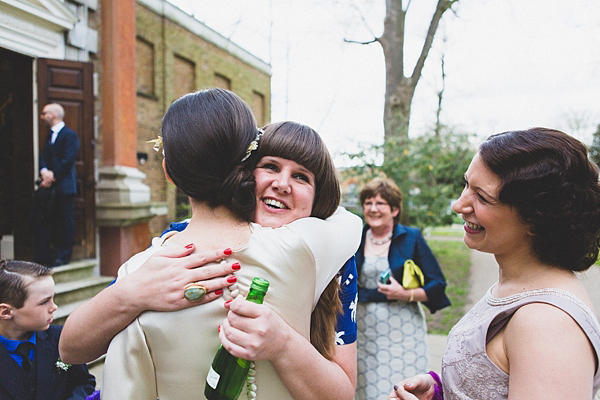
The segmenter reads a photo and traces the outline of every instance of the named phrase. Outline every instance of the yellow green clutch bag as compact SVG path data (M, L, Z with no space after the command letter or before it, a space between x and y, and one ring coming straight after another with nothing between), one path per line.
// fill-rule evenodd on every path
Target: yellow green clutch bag
M424 276L420 268L416 265L412 259L405 260L402 282L402 286L406 289L413 289L421 287L424 285Z

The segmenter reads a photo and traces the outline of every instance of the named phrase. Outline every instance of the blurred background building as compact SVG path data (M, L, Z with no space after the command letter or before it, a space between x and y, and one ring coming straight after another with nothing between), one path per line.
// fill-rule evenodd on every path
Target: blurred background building
M73 260L95 260L97 274L114 275L118 266L132 255L148 246L150 238L162 231L167 223L179 217L177 209L184 210L188 200L164 179L161 165L162 155L154 152L147 142L159 135L162 116L170 104L181 95L201 88L220 87L234 91L250 104L261 126L271 120L271 66L165 0L0 0L0 231L1 239L0 258L32 259L32 226L30 218L38 168L38 155L48 133L38 119L42 106L52 102L60 103L66 110L65 123L79 134L80 148L76 163L78 186L76 202L76 243L73 254Z

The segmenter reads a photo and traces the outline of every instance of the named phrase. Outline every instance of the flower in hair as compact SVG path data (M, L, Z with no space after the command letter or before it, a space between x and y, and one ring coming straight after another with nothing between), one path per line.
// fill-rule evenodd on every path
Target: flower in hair
M260 139L260 138L264 133L264 132L261 128L257 128L257 133L255 138L249 145L245 153L245 155L242 159L241 162L243 162L249 158L251 154L254 150L258 149L258 143Z
M162 153L164 157L163 141L162 136L158 135L157 139L154 139L147 142L147 143L151 143L155 144L153 146L154 151L159 152L162 150Z

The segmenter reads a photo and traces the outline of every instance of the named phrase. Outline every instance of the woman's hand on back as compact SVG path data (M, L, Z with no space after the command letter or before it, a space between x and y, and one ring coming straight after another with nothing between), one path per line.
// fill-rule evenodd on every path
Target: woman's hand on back
M69 317L64 325L59 346L61 358L66 362L79 364L92 361L106 352L110 342L116 334L125 328L143 311L173 311L191 307L209 302L221 296L220 290L232 284L227 282L227 276L240 267L238 263L235 267L231 263L207 264L224 258L231 254L231 250L216 250L194 253L194 245L186 247L169 247L155 253L136 271L122 278L76 309ZM200 301L192 302L185 299L184 294L185 286L193 282L198 282L205 286L208 292Z
M193 244L186 247L169 247L155 253L151 256L134 272L121 279L121 284L128 286L132 293L137 293L131 300L135 302L135 307L141 311L151 310L156 311L174 311L210 302L222 295L222 289L234 284L227 282L227 276L240 269L239 263L224 262L216 263L232 254L230 249L203 251L193 253L194 249ZM201 300L193 302L186 300L183 295L186 285L196 282L206 286L207 293Z

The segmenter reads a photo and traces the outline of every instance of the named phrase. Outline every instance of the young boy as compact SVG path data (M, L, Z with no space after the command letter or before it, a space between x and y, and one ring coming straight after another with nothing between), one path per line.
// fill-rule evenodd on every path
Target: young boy
M55 288L51 269L35 263L20 261L0 260L0 344L0 399L5 400L50 399L54 400L75 399L84 399L95 390L95 377L89 373L85 364L73 365L63 364L58 355L58 343L62 326L50 326L57 307L53 300Z

